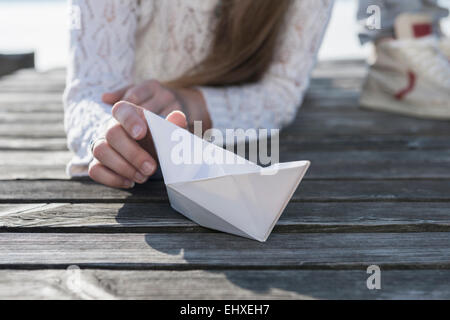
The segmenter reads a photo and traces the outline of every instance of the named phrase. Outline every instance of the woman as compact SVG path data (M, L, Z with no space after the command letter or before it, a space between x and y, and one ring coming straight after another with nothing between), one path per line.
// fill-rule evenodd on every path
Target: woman
M157 166L142 109L147 109L159 114L179 126L191 128L193 121L202 121L204 131L212 127L222 130L229 128L280 128L292 121L302 100L331 11L332 0L158 0L72 0L70 60L65 95L65 123L69 148L76 154L68 166L68 173L72 176L89 175L93 180L111 187L132 188L135 183L144 183L155 171Z

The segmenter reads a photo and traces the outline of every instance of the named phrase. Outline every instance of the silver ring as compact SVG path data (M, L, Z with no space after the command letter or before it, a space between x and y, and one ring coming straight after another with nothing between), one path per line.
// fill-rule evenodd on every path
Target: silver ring
M93 150L96 144L101 141L106 141L106 137L102 136L99 137L91 140L90 144L90 148L91 154L93 154Z

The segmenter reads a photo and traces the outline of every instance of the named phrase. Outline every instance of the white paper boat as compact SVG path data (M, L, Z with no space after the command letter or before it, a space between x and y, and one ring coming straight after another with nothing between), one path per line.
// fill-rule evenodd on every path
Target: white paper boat
M238 156L233 153L206 141L146 110L145 115L153 138L167 190L170 203L175 210L202 226L213 229L264 242L268 237L309 167L310 161L301 161L278 164L265 168L261 167ZM206 150L239 160L239 162L220 164L206 162L201 155L199 160L180 164L175 161L173 156L180 147L180 141L193 141L190 145L190 151L192 155L204 152Z

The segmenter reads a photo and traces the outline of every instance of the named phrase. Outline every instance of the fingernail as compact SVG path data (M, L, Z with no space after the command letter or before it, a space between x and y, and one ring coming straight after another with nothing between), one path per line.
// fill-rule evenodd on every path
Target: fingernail
M145 176L138 172L136 172L135 177L134 176L136 182L140 183L145 182L146 178Z
M148 162L144 162L141 168L141 170L144 174L148 175L152 174L154 169L154 165L147 161Z
M135 125L132 129L132 134L134 138L137 138L140 134L142 131L142 127L139 125Z
M133 188L135 186L135 182L131 181L132 180L125 179L124 182L124 187L127 188Z

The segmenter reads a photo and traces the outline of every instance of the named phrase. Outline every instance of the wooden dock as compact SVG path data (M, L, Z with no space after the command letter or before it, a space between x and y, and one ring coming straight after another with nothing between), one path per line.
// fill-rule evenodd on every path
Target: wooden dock
M110 189L86 180L69 180L63 171L70 155L66 148L61 97L64 84L64 69L41 73L25 70L0 78L0 298L111 299L129 298L148 299L256 299L260 298L317 299L450 298L450 122L415 119L378 112L365 111L358 108L358 97L366 69L362 61L323 62L316 68L310 90L295 123L281 133L281 161L309 159L313 162L310 170L266 243L261 243L204 229L170 209L163 181L151 181L130 191ZM366 285L368 265L378 265L381 269L381 290L369 290Z

